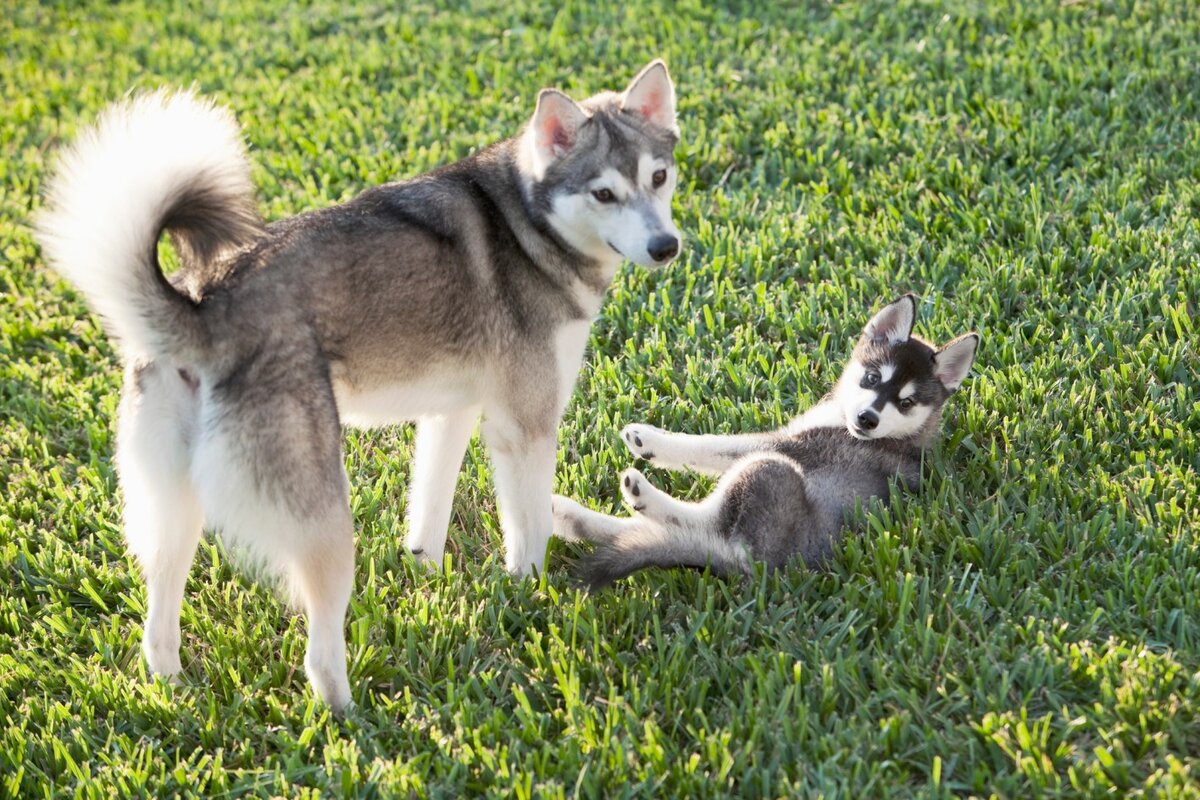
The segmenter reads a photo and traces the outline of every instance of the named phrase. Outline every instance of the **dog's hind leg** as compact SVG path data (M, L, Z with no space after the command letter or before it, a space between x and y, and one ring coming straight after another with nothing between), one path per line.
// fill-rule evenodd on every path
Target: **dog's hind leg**
M304 666L319 697L337 712L350 703L343 625L352 589L354 568L353 527L348 500L349 488L343 463L340 428L331 387L319 364L299 355L254 361L235 372L235 379L216 384L204 401L203 431L192 467L205 513L224 538L282 577L307 619L308 643Z
M423 417L417 423L412 476L408 496L408 550L421 562L436 568L442 566L456 483L465 451L480 413L477 406L440 415Z
M809 568L818 566L828 558L842 525L840 514L821 516L810 500L807 479L800 465L781 456L766 454L746 461L729 481L724 515L729 538L744 544L756 558L772 569L782 568L798 555Z
M189 476L190 447L193 443L198 412L195 377L167 362L140 361L129 365L119 410L117 464L124 500L125 541L142 569L147 588L147 607L142 646L150 671L169 678L180 672L180 614L185 585L203 527L200 506Z
M308 645L304 663L308 677L318 695L335 711L340 711L350 702L351 696L347 673L344 623L353 587L354 565L353 525L347 508L335 510L319 527L311 526L308 533L313 537L309 547L295 557L289 568L293 592L304 607L308 629Z
M619 534L598 543L594 551L580 562L577 574L594 590L643 569L650 567L688 567L696 569L710 568L715 575L745 575L749 568L749 560L744 547L724 536L717 526L717 517L714 512L707 521L697 518L684 525L673 519L662 521L639 515L630 518Z
M674 526L706 528L712 524L715 508L719 503L719 496L711 496L700 502L690 502L677 499L656 487L636 468L629 468L621 473L621 493L626 503L634 512L647 518Z
M601 542L612 540L638 523L634 518L621 518L588 509L572 499L555 494L552 499L552 509L555 534L562 540L576 542L580 541Z

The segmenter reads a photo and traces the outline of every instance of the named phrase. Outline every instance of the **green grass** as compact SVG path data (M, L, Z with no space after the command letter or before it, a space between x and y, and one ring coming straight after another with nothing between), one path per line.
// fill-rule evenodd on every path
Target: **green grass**
M1200 547L1199 460L1200 16L1191 2L913 2L659 5L632 0L609 10L539 1L396 5L223 0L165 13L156 2L9 4L0 19L0 370L0 795L463 795L1079 796L1200 795ZM121 541L112 454L119 359L76 293L45 269L27 226L57 148L129 89L192 84L233 107L247 130L263 212L274 219L349 197L373 183L418 174L517 130L541 86L558 85L578 95L621 86L645 60L662 54L678 83L682 132L677 219L688 240L684 258L659 274L626 267L603 310L560 436L559 490L604 510L618 507L616 475L629 461L615 432L632 419L697 433L775 427L814 401L830 383L872 307L908 289L922 297L918 330L940 340L974 327L985 335L976 370L947 414L947 444L932 458L922 495L870 510L827 574L792 571L741 585L690 573L647 572L598 597L580 595L568 575L578 550L556 544L540 584L505 577L486 455L473 442L456 498L448 576L419 574L401 552L410 431L348 432L346 452L360 542L356 588L347 625L357 708L342 722L313 701L301 669L304 625L213 542L202 545L183 611L185 686L148 682L139 649L144 592ZM702 496L706 481L656 472L653 477L679 495Z

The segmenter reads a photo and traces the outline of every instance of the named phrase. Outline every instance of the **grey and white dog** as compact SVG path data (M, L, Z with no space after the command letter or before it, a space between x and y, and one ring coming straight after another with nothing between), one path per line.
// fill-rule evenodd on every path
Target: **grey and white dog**
M622 259L659 267L677 256L681 239L669 213L677 176L672 152L678 139L673 85L661 61L644 68L623 93L606 92L577 104L558 90L543 90L523 133L427 175L367 190L349 202L264 226L258 220L242 136L231 114L188 93L153 93L113 107L63 157L38 228L49 263L78 286L118 342L128 368L119 414L117 463L126 501L125 534L147 580L148 610L143 646L151 671L170 677L181 669L179 617L184 585L203 526L213 528L282 575L308 620L307 673L320 696L336 709L350 701L342 627L353 580L353 532L338 424L368 427L417 421L407 547L422 560L441 565L456 478L477 420L492 455L508 570L525 575L542 567L552 527L551 502L557 427L583 357L590 324ZM156 247L163 231L170 233L185 266L169 279L161 272Z
M911 334L917 304L910 294L881 309L865 328L848 365L829 396L784 428L772 433L727 436L669 433L644 424L629 425L621 433L628 450L658 466L722 476L713 493L701 502L682 502L657 489L635 468L622 473L621 491L635 515L623 519L594 512L567 498L554 497L555 531L565 539L592 541L599 545L580 569L586 583L598 588L649 566L708 568L717 575L745 574L755 559L776 570L796 558L815 566L828 556L856 503L887 494L892 477L911 488L918 483L923 451L937 438L943 405L965 378L974 360L980 336L969 332L938 349Z

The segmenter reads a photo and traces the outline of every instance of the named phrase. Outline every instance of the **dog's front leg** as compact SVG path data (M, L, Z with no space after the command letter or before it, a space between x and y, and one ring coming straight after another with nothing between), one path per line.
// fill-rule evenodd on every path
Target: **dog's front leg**
M418 422L408 503L408 530L407 547L418 561L436 569L442 567L455 487L465 451L480 413L479 407L471 407L436 416L422 417Z
M768 449L775 438L775 434L713 435L694 435L668 432L646 424L633 424L625 427L620 434L630 452L649 461L656 466L672 469L691 469L704 474L719 476L729 469L738 459L750 453Z
M552 428L542 435L530 435L527 428L502 419L490 418L484 424L484 437L491 453L501 526L504 535L507 568L511 574L531 575L544 569L546 548L553 528L551 501L556 452L556 442Z

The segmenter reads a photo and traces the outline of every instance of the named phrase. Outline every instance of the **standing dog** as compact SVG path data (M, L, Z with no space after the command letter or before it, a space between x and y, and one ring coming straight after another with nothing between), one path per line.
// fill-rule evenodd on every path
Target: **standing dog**
M825 560L845 523L845 514L861 501L887 494L889 478L898 477L907 487L918 483L922 453L936 438L944 403L965 378L974 360L980 336L969 332L939 349L912 335L916 300L909 294L879 311L867 325L842 376L828 397L782 430L773 433L727 436L677 434L644 425L628 425L621 434L630 451L658 466L722 476L713 494L699 503L680 502L651 485L636 468L622 474L622 494L636 515L622 519L590 511L568 498L554 497L555 530L564 538L589 540L599 545L583 569L586 582L601 587L648 566L709 568L716 574L745 574L753 558L776 570L797 556L809 565Z
M623 93L604 93L577 104L559 91L543 90L523 133L419 178L373 188L346 203L262 227L255 212L246 153L232 115L188 94L152 94L115 106L64 157L38 228L49 262L79 287L119 343L128 368L120 409L117 462L126 501L126 536L147 580L148 610L143 646L151 671L168 676L181 670L179 616L185 582L203 526L212 527L283 575L308 617L307 674L321 697L337 710L350 700L342 629L353 578L353 532L338 424L368 427L417 420L407 546L418 558L441 565L457 472L478 417L492 456L509 571L524 575L542 567L552 527L551 498L558 421L572 390L592 320L622 258L653 267L674 259L681 242L669 212L677 175L672 152L678 139L673 86L662 62L645 67ZM160 270L155 248L164 230L171 234L185 267L168 280Z

